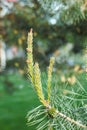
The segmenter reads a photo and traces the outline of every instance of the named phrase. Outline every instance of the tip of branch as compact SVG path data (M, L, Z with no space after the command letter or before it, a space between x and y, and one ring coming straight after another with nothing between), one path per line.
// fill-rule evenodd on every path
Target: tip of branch
M31 53L31 50L28 48L26 48L27 52Z
M26 60L26 63L30 63L30 61L28 60Z
M33 31L32 27L30 30L30 33L34 32Z

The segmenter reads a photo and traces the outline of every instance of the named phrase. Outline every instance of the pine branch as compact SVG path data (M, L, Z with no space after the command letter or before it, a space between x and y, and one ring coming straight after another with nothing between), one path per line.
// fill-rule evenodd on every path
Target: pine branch
M56 117L59 116L71 123L78 126L82 128L87 128L87 126L82 124L77 121L76 121L73 119L60 112L54 108L53 108L50 106L49 105L48 111L51 115L52 116Z
M42 106L40 106L29 112L27 118L28 116L28 124L30 125L34 125L39 123L38 127L36 128L39 130L45 130L43 129L48 128L50 130L55 127L54 126L55 124L56 128L59 124L56 123L56 119L61 124L62 119L64 121L65 126L63 126L65 130L67 129L67 125L66 122L70 125L70 129L72 127L73 129L73 125L77 128L82 128L86 129L87 127L85 124L80 123L80 122L75 120L74 117L70 117L67 112L64 115L63 111L61 111L55 107L53 106L58 103L60 107L64 107L63 106L66 102L67 104L67 100L70 100L68 104L70 108L70 103L73 101L80 101L77 99L75 99L75 96L83 96L79 94L79 90L77 94L75 93L77 92L71 92L72 97L63 96L63 94L61 98L56 92L56 96L58 96L58 101L56 97L52 106L52 101L53 97L52 94L51 89L52 91L51 84L52 76L52 72L54 61L55 58L53 56L50 60L50 64L48 68L48 75L47 86L47 90L48 98L46 99L44 95L43 90L41 79L41 73L39 68L39 64L37 63L34 64L33 57L33 53L32 49L33 49L32 41L33 37L32 31L31 29L28 35L28 46L27 50L28 54L27 55L27 59L28 69L29 77L33 85L40 102L42 103ZM78 83L80 88L77 90L81 89L85 94L86 92L85 90L79 82L76 83ZM68 111L66 108L63 108L65 112ZM71 91L67 91L69 95L70 92ZM55 95L55 93L53 93L54 97ZM52 121L52 124L49 123ZM64 101L62 100L64 97ZM57 90L59 91L58 87ZM83 105L83 100L82 103ZM59 101L60 99L60 103ZM71 113L71 110L70 111Z

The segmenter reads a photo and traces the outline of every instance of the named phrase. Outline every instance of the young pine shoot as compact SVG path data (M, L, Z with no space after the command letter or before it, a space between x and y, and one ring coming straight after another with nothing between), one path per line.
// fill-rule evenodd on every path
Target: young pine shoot
M42 105L39 106L28 112L27 116L28 120L28 125L30 126L35 125L37 130L87 130L87 92L79 82L77 79L77 81L78 89L74 91L75 90L69 91L67 89L67 94L63 94L60 88L55 82L53 86L52 85L52 72L55 59L54 57L51 57L50 62L47 73L48 74L47 85L47 98L46 98L44 93L42 84L41 79L41 74L38 62L34 63L33 56L33 35L32 28L28 34L27 47L28 45L27 52L27 65L28 75L31 82L38 97L38 98ZM58 77L54 77L54 78L56 81ZM37 123L37 127L36 125Z

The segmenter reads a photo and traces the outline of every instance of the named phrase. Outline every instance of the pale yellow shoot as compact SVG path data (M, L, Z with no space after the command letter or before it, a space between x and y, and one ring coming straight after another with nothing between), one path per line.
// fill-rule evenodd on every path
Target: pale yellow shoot
M28 69L29 77L30 75L32 82L33 80L33 43L32 45L33 39L33 37L32 28L28 34L27 45L28 43L27 54L27 59Z
M48 76L47 87L48 99L49 104L50 103L51 93L51 85L52 73L53 67L55 60L55 58L53 57L51 57L50 62L48 69Z
M46 101L45 101L43 92L42 87L41 78L40 71L38 63L35 63L34 69L35 71L34 70L35 80L35 89L39 98L40 102L44 105L45 105Z

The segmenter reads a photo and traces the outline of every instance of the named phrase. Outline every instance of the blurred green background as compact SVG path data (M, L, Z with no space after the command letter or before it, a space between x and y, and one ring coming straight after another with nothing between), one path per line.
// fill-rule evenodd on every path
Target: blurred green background
M84 82L84 80L82 80L82 74L84 73L85 67L85 50L87 43L87 19L81 20L78 23L68 24L61 21L60 22L47 13L42 7L38 0L5 0L1 0L0 3L0 59L0 129L3 130L17 130L15 129L24 130L32 130L36 129L32 127L31 128L26 125L27 121L26 116L28 111L32 109L39 104L39 102L35 93L32 89L30 83L28 79L26 67L26 55L27 39L27 35L31 27L32 29L33 27L34 43L34 60L39 62L40 64L41 69L43 72L46 70L49 63L49 59L52 55L56 57L56 60L54 68L54 72L58 75L60 79L60 83L70 82L69 83L70 85L74 85L76 81L75 78L76 75L79 75L81 81ZM85 83L84 87L87 84ZM42 84L45 84L45 80L44 83Z

